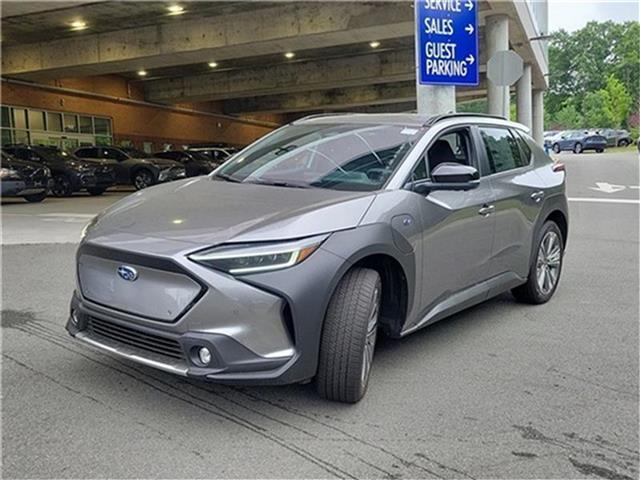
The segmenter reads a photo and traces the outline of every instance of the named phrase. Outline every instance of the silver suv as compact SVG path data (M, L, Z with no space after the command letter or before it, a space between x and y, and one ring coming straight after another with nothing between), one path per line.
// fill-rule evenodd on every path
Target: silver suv
M558 286L568 228L564 167L552 161L519 124L487 116L454 114L442 116L348 114L307 117L277 130L244 149L210 175L152 187L125 198L100 214L87 227L77 255L78 286L72 298L67 329L74 338L110 353L175 374L219 382L250 384L282 384L314 380L319 394L335 401L356 402L366 393L378 331L393 337L402 337L472 305L511 289L517 300L537 304L549 301Z

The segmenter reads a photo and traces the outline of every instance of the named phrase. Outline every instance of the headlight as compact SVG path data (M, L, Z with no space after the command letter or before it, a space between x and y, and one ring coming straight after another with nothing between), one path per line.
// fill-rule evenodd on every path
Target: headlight
M20 178L20 174L16 170L8 168L4 167L0 168L0 179L18 179Z
M188 256L191 260L209 267L229 273L238 275L278 270L290 267L300 263L310 256L321 244L327 237L327 235L320 235L296 241L277 243L243 244L217 247L199 252Z

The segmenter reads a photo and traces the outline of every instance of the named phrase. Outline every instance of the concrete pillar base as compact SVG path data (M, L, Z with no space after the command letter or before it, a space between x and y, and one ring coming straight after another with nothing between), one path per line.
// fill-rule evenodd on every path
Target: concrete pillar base
M544 143L544 91L540 90L533 91L532 112L532 137L541 147Z
M532 120L532 70L531 65L524 65L523 74L516 84L517 119L518 122L526 126L531 130L533 129Z
M433 115L437 115L449 113L454 113L456 110L455 86L423 85L416 85L417 103L417 110L419 114Z

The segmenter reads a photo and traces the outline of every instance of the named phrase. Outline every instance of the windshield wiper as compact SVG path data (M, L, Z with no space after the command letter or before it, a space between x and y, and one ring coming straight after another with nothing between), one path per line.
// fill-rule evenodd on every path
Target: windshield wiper
M315 188L313 186L306 184L283 181L274 180L270 181L266 180L253 179L248 181L244 181L243 183L249 183L261 185L277 186L281 187L296 188L304 188L302 189Z
M221 173L217 173L213 175L216 176L214 177L220 178L226 181L234 183L241 183L241 180L238 179L227 174Z

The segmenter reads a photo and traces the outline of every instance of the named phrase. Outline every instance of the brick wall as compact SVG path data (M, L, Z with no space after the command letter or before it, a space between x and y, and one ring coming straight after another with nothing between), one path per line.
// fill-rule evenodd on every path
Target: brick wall
M141 147L143 142L153 142L155 148L165 143L179 145L192 143L219 142L243 146L270 132L273 128L207 115L187 113L150 106L134 105L126 102L126 99L142 100L142 90L137 82L128 82L120 77L107 76L82 79L64 79L51 82L50 85L86 91L87 94L66 93L51 91L45 89L2 82L1 91L2 104L97 115L112 117L115 143L127 140L133 141L136 146ZM123 100L111 100L92 97L91 92L118 97ZM271 117L271 121L277 121L277 117Z

